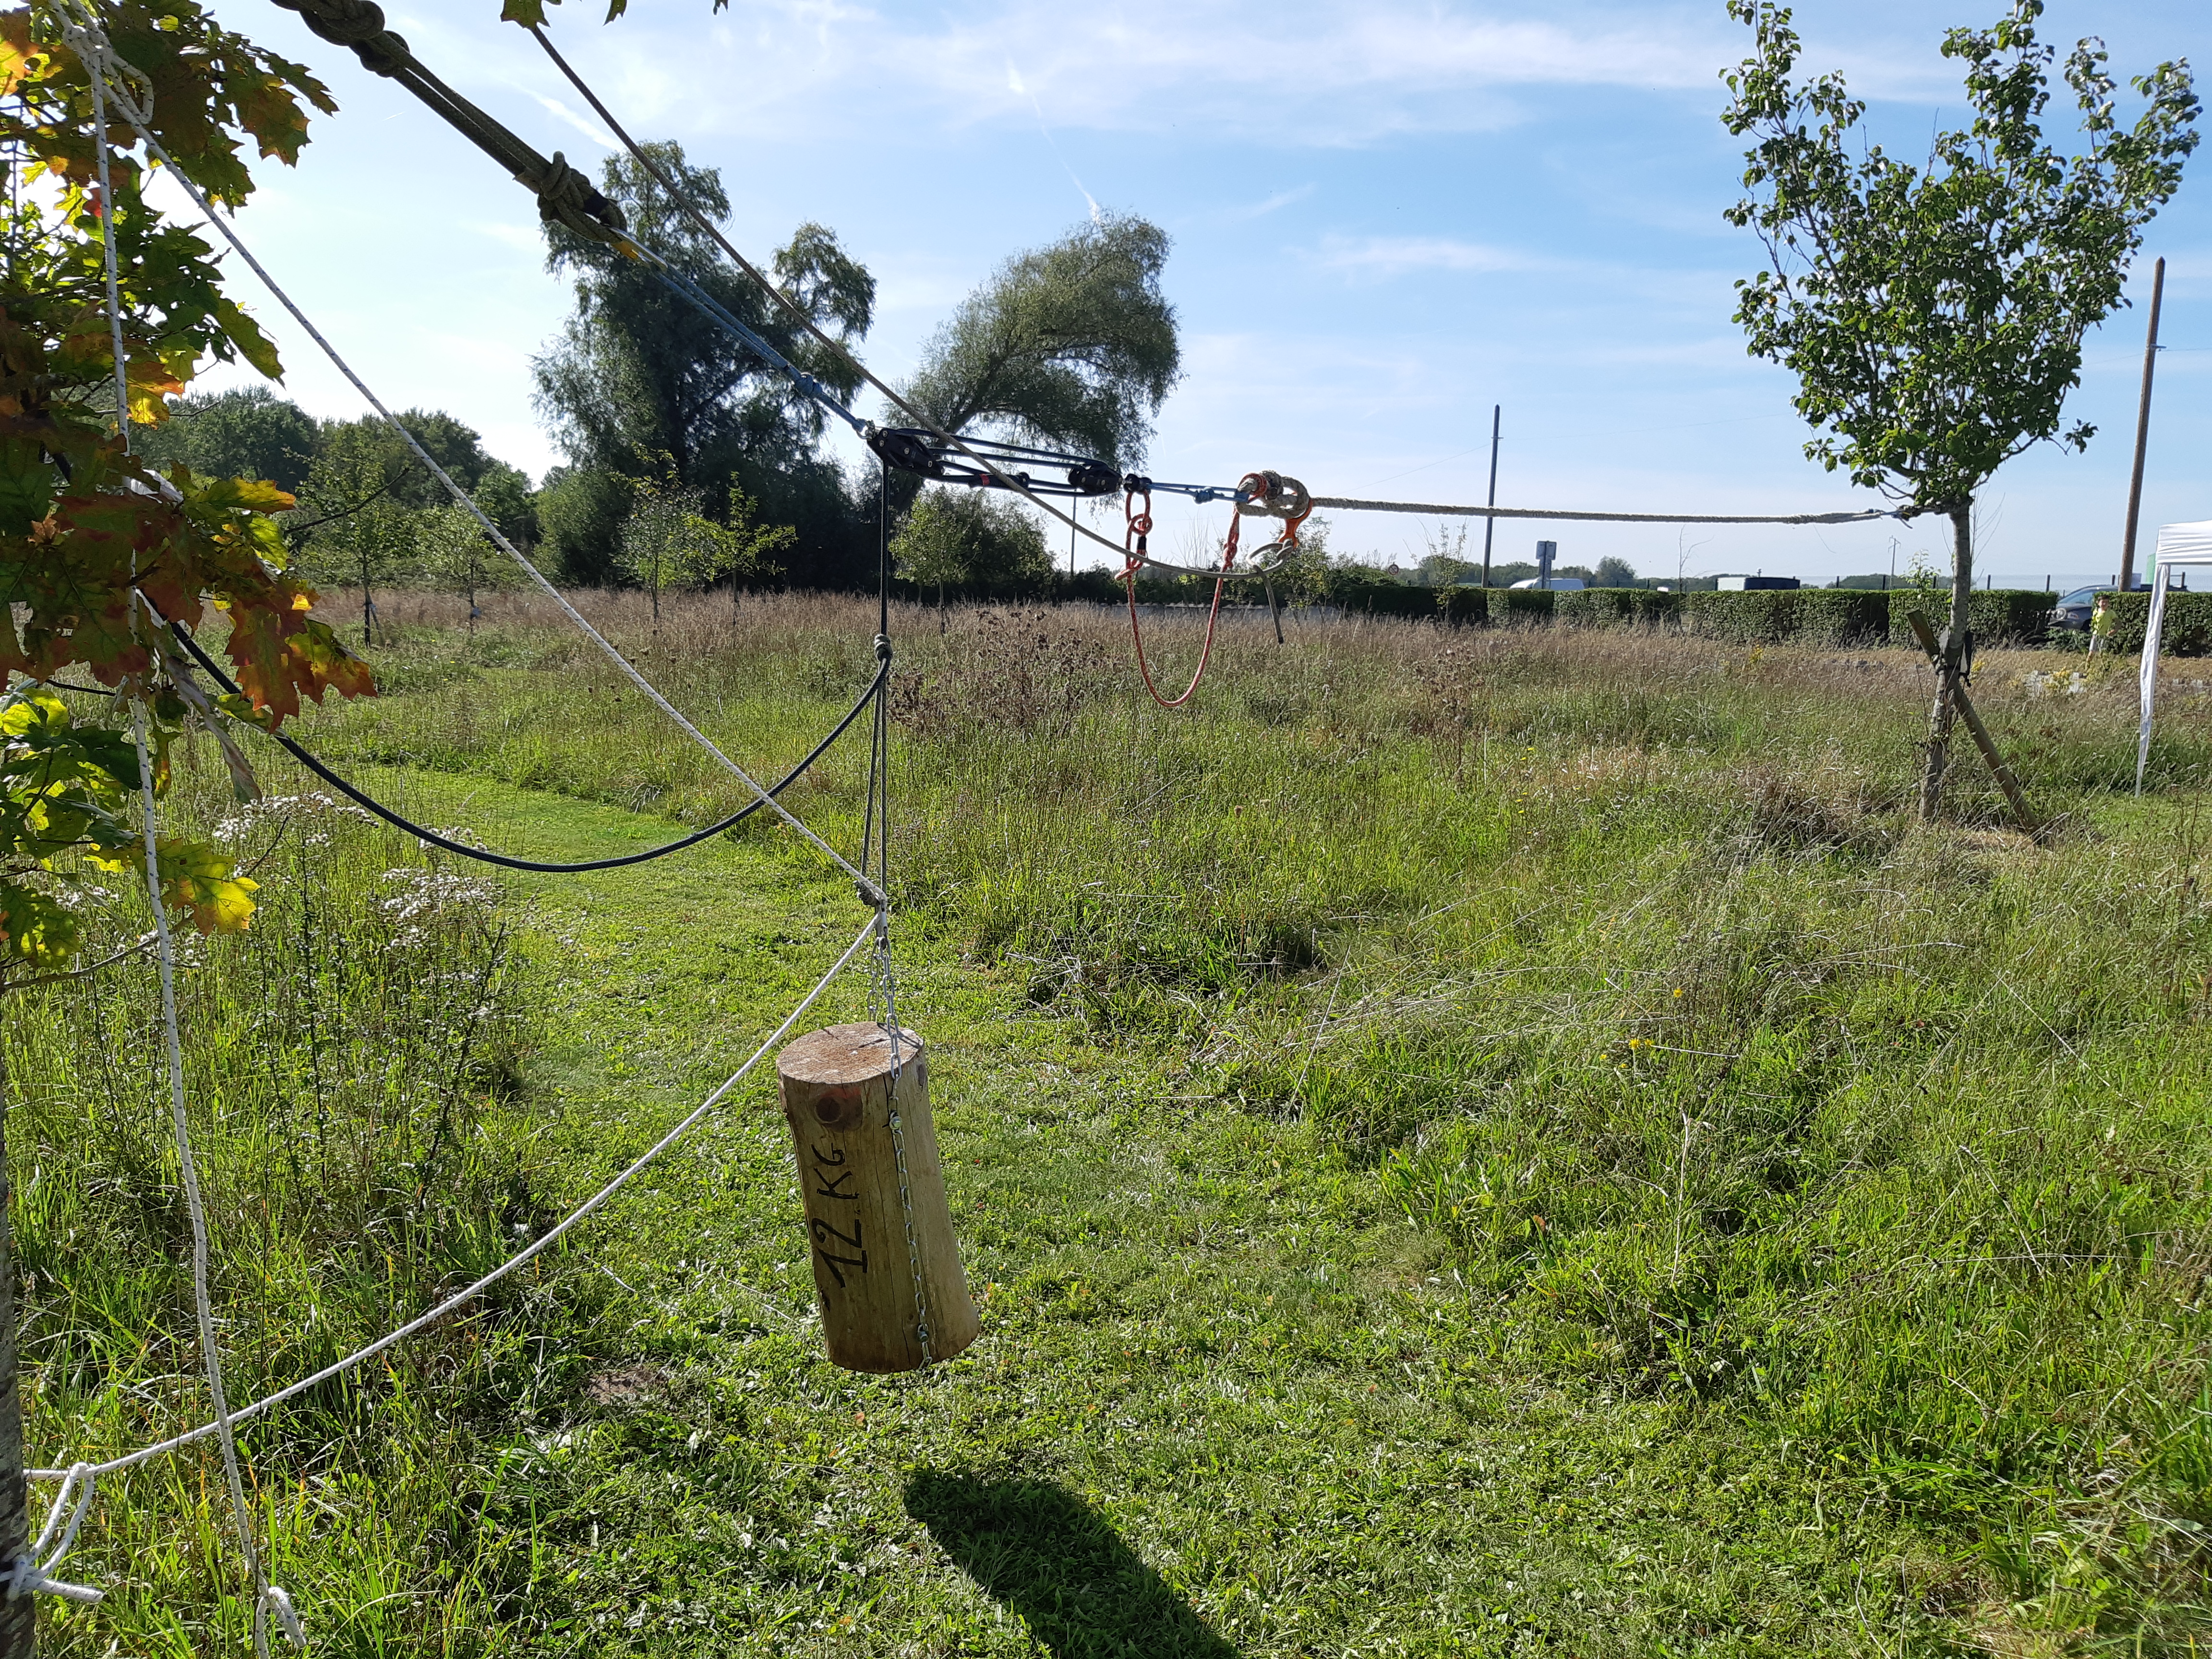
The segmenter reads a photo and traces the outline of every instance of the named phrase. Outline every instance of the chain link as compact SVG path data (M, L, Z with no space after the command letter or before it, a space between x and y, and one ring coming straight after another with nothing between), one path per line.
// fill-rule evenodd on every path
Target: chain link
M870 989L871 1010L890 1043L891 1065L887 1091L888 1121L891 1137L915 1303L915 1333L922 1352L924 1366L934 1363L928 1307L911 1195L909 1171L898 1091L903 1072L903 1042L896 1007L896 987L890 951L888 902L880 902L877 913L877 949ZM888 893L888 845L890 835L888 669L892 653L888 634L878 635L875 651L884 671L879 681L870 769L870 799L860 863L866 868L868 848L865 842L872 829L876 840L878 888Z

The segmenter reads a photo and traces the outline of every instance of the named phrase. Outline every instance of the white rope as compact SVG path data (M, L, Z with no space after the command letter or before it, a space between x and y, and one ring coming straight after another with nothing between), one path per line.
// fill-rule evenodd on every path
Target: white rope
M1516 508L1376 501L1350 498L1313 497L1313 507L1334 509L1492 519L1640 523L1814 526L1851 524L1899 516L1894 509L1870 509L1782 515L1758 515L1620 512Z
M117 104L153 157L167 167L193 202L270 293L382 420L402 438L419 462L477 521L484 532L660 710L789 827L854 879L864 901L881 909L888 902L876 884L795 816L682 714L625 656L595 629L535 565L506 538L471 496L442 469L408 428L389 410L265 269L195 183L176 164L149 130L134 106L118 99ZM96 76L104 67L120 74L137 74L114 51L95 22L70 30L71 40Z
M96 1605L105 1594L99 1589L60 1581L51 1576L73 1545L93 1496L96 1477L89 1464L77 1463L68 1471L49 1510L46 1522L28 1553L17 1557L7 1578L6 1595L11 1599L31 1594L46 1594L82 1605Z
M412 1321L351 1354L230 1415L229 1422L240 1425L343 1373L441 1320L545 1251L611 1200L623 1187L669 1150L748 1076L873 939L878 922L872 916L842 954L781 1024L728 1079L659 1141L554 1227L495 1269ZM134 1468L218 1432L219 1425L211 1423L127 1455L88 1467L93 1474L106 1475ZM66 1472L58 1469L27 1470L32 1479L61 1480Z
M131 448L127 370L122 326L118 264L116 204L112 183L109 137L106 115L105 76L88 64L88 78L92 95L97 174L101 195L104 271L115 388L117 431L127 455ZM74 26L67 10L57 14L73 46L83 33ZM150 98L141 100L132 106L150 114Z
M173 1128L192 1237L191 1271L199 1341L233 1512L256 1604L254 1638L258 1659L269 1659L265 1619L271 1588L266 1580L240 1474L233 1419L227 1402L210 1293L208 1226L190 1131L175 994L175 951L161 883L154 775L147 743L143 705L133 700L133 720L143 807L144 859L149 895L155 912ZM295 1642L303 1641L295 1618L287 1623Z

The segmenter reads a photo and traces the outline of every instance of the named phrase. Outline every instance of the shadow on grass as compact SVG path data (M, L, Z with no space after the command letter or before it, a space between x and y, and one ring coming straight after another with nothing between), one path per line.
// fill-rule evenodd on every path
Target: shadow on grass
M1037 1642L1055 1659L1239 1659L1235 1650L1200 1620L1185 1602L1127 1546L1102 1516L1078 1498L1050 1482L924 1472L912 1478L906 1489L907 1510L986 1591L1019 1614Z

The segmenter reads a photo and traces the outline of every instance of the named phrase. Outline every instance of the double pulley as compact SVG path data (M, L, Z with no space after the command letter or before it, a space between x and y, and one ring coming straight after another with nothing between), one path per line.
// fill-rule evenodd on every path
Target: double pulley
M867 446L888 465L939 482L975 488L1019 489L1040 496L1099 497L1121 492L1125 480L1115 469L1095 459L987 440L963 437L958 448L930 431L916 428L885 428L871 423L862 433Z

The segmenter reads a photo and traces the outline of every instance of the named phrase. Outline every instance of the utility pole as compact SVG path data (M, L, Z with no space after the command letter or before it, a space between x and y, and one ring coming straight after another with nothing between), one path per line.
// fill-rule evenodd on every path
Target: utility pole
M1493 404L1493 428L1487 506L1495 507L1502 404ZM1486 530L1480 581L1483 588L1487 589L1491 585L1492 539L1495 523L1494 517L1485 517Z
M2142 381L2137 425L2120 569L2117 586L2124 592L2134 586L2134 562L2153 390L2166 262L2162 257L2155 261Z

